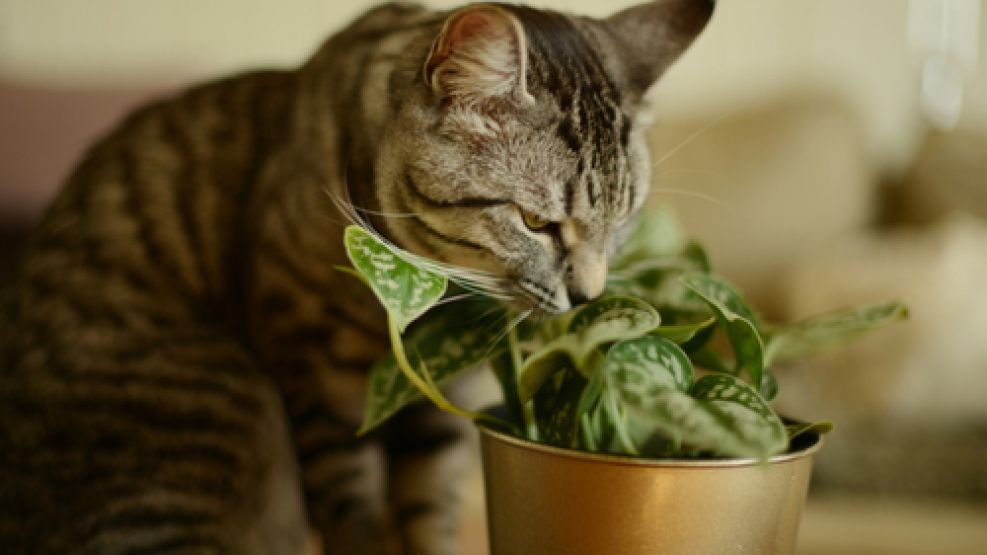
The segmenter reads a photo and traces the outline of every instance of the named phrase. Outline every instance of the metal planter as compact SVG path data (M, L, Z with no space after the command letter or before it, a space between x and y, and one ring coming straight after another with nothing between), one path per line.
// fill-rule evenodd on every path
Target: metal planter
M812 433L799 438L791 451L760 463L750 459L652 460L603 455L551 447L520 439L480 426L491 555L647 555L790 554L794 549L801 512L808 489L813 455L820 447L822 438Z

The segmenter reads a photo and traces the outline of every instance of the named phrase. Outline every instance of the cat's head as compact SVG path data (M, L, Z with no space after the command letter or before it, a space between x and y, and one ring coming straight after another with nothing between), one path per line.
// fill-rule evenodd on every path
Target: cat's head
M391 214L386 221L388 235L407 250L452 265L473 269L496 278L518 305L554 314L599 296L605 288L609 259L625 237L634 215L647 198L651 166L643 132L642 95L702 31L713 10L712 0L662 0L627 9L603 21L520 7L495 4L477 4L449 14L420 65L411 90L390 92L404 94L401 111L384 135L377 165L378 199L383 212Z

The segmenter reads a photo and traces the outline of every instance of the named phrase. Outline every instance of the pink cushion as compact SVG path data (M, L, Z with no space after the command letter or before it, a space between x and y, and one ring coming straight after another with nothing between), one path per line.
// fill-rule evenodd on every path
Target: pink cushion
M29 225L37 219L90 144L109 130L131 109L159 93L166 87L122 89L77 89L36 86L0 81L0 220L8 227Z

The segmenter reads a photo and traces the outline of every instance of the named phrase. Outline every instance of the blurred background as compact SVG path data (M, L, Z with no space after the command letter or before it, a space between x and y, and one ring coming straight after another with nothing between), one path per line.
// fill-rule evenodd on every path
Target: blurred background
M707 245L715 266L749 294L768 320L787 320L859 303L899 298L910 304L912 318L844 350L776 370L782 385L781 410L804 419L830 419L838 425L820 456L802 527L798 554L983 554L987 545L987 73L987 8L976 0L723 0L706 33L654 90L654 202L672 204L689 232ZM257 67L292 67L302 62L326 36L372 4L354 0L236 0L135 2L131 0L0 0L0 284L9 277L25 236L85 148L133 107L199 81ZM477 478L466 531L471 555L485 554L482 494ZM558 0L531 3L540 6L602 16L632 3ZM437 0L427 4L446 8L457 3Z

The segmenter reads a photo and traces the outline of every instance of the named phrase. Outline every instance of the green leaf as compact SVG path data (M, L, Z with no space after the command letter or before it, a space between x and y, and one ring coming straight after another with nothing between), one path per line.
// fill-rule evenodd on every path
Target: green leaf
M334 268L338 271L342 272L354 278L365 285L369 288L370 284L365 275L364 275L351 266L335 265Z
M718 314L723 313L733 314L748 321L756 327L759 323L741 294L731 285L719 277L705 273L691 272L683 275L680 279L687 288L697 295Z
M784 425L769 405L754 388L733 376L725 374L713 374L698 380L693 386L691 392L698 405L715 418L719 425L713 425L706 431L689 438L687 442L706 450L733 456L749 456L764 458L783 452L788 447L788 439Z
M687 241L671 209L664 207L650 213L642 214L637 226L616 257L608 283L608 292L614 294L629 295L642 298L658 308L664 314L666 308L695 308L695 299L687 295L687 291L677 279L682 273L691 271L710 272L710 265L707 255L698 243Z
M732 374L734 370L729 361L724 358L719 352L707 345L689 354L690 358L695 366L717 372Z
M654 330L655 334L670 340L680 345L687 343L695 338L701 332L714 325L717 321L715 317L711 317L702 321L693 323L672 325L662 325Z
M689 242L680 254L680 258L685 262L682 266L688 269L692 269L704 273L708 273L712 271L711 263L705 250L702 245L696 242Z
M518 381L518 395L521 403L525 403L532 399L535 394L545 381L556 372L560 371L579 357L581 350L576 337L572 335L563 335L552 341L526 359L522 368Z
M679 345L693 358L698 352L712 348L711 343L717 330L719 329L718 322L715 316L710 317L714 320L714 325L705 328L697 332L695 336L684 343Z
M579 446L588 451L621 454L627 452L618 445L616 430L619 423L619 414L612 417L610 413L610 407L617 406L604 397L604 388L607 380L606 375L600 368L602 362L598 359L589 382L582 393L577 411L579 418ZM612 394L608 389L608 393L612 398Z
M758 329L757 321L740 294L731 286L713 275L700 273L691 273L680 277L683 284L707 303L723 327L734 351L736 362L735 374L747 373L756 388L760 389L765 365L764 348Z
M435 382L441 385L464 371L475 367L490 357L497 357L506 348L503 341L493 344L500 336L500 326L481 322L482 318L487 318L493 303L472 301L442 306L431 313L413 328L404 341L413 368L422 368L423 362ZM422 393L405 377L392 354L376 362L371 370L364 421L358 433L363 434L376 427L406 405L422 398Z
M600 420L600 413L592 407L588 410L584 411L578 411L580 440L579 447L590 452L600 452L604 451L598 438L602 437L605 425Z
M674 343L661 337L647 336L613 344L600 365L595 365L592 376L579 404L580 412L588 416L580 419L582 444L613 453L634 455L649 447L657 429L649 419L633 418L633 413L628 412L628 407L643 406L669 389L685 394L693 382L693 368L686 354Z
M623 398L652 395L657 389L677 389L684 392L689 390L693 381L693 367L687 355L674 343L661 337L646 336L637 339L622 341L613 345L607 353L604 364L604 370L611 381L619 387Z
M667 311L697 312L706 308L705 304L700 302L682 284L678 279L684 272L706 271L700 262L686 257L683 252L683 256L672 259L663 259L640 262L616 275L612 275L608 283L608 290L612 293L633 296L646 301L661 310L663 314Z
M601 450L632 455L661 456L700 452L725 456L766 458L785 450L788 444L784 426L769 406L752 387L731 375L719 374L701 378L686 392L676 387L669 387L668 365L653 366L650 373L629 372L620 364L608 364L601 367L606 377L595 404L585 398L593 393L593 379L586 389L580 408L590 408L590 413L580 418L582 445L595 445ZM659 338L653 339L664 342L661 348L672 354L672 359L681 362L686 356L676 345Z
M660 318L657 311L644 301L628 297L604 297L585 306L570 321L567 333L553 340L532 355L525 361L519 381L519 396L522 403L530 400L538 389L554 372L562 369L567 361L589 377L585 362L588 356L602 345L621 340L639 337L650 332L659 326Z
M733 376L726 374L712 374L699 379L692 387L690 393L696 398L702 400L733 403L742 406L768 420L777 420L780 425L780 420L769 405L753 387Z
M447 282L445 277L428 271L411 264L365 230L357 226L348 226L345 231L344 242L348 256L356 270L362 274L396 326L403 333L409 324L420 316L436 303L445 293Z
M490 359L492 369L501 389L504 405L512 420L519 423L524 422L524 416L523 407L517 395L517 380L514 365L513 357L508 349L504 349L496 356Z
M627 403L625 418L631 421L630 429L649 429L670 441L672 451L641 449L640 454L647 456L679 455L698 452L731 457L750 457L764 460L787 449L787 439L784 428L776 417L768 418L742 404L723 400L698 399L677 390L665 389L637 404ZM728 375L721 375L749 388L745 383Z
M646 302L630 297L603 297L592 302L580 310L569 323L568 333L577 335L598 345L603 343L640 336L658 327L660 323L658 312Z
M562 447L574 447L577 443L577 435L579 412L578 410L582 393L588 381L578 372L570 366L552 376L538 391L533 398L534 412L538 425L541 442Z
M833 423L828 421L817 422L804 424L794 424L786 425L786 432L790 442L800 436L811 432L820 435L824 435L830 433L834 428Z
M672 257L678 254L687 244L681 227L671 207L667 206L662 206L650 211L642 212L633 231L623 245L614 262L613 267L619 270L638 262Z
M777 326L769 331L765 357L769 364L774 361L802 357L850 341L896 321L905 319L908 315L907 308L897 301L860 307L826 314L788 325Z
M760 389L760 393L763 398L768 401L771 401L775 399L779 390L779 385L777 379L771 369L765 368L762 377L762 381Z

